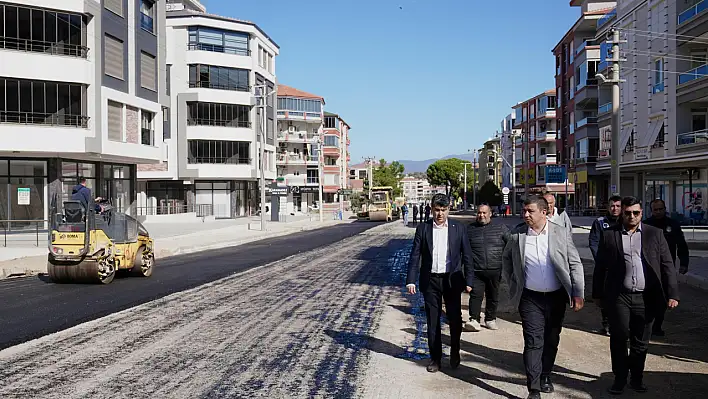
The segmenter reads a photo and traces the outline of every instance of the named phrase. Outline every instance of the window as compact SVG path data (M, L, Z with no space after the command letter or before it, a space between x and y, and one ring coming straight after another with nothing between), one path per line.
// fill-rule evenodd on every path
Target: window
M232 68L217 66L195 64L189 65L189 86L193 88L198 87L224 90L243 91L250 91L249 78L249 71L245 69Z
M140 28L148 32L154 33L154 2L150 0L141 0L140 7Z
M251 127L250 118L250 106L242 105L196 102L188 102L188 125L216 126L229 127L242 127L247 128Z
M281 110L295 111L315 113L321 113L321 100L317 99L300 99L296 98L278 97L278 109ZM334 126L334 123L329 123L333 126Z
M106 75L122 80L124 80L124 46L123 41L106 34L104 43L105 49L104 70Z
M149 111L141 110L141 144L150 146L154 146L154 120L155 114Z
M152 91L157 91L156 80L156 60L155 56L149 54L141 51L141 72L140 70L141 87L148 89Z
M250 164L250 142L214 140L188 140L188 163L193 164Z
M309 169L308 167L307 172L307 184L318 184L319 182L319 171L316 169Z
M324 118L324 128L337 129L339 128L339 126L337 118L332 116L328 116Z
M87 49L84 45L85 23L82 15L76 14L51 12L28 7L19 7L0 4L0 47L5 49L80 57L87 58Z
M108 100L108 117L107 121L108 129L108 139L113 141L123 142L123 104L115 102Z
M339 147L339 137L330 135L325 135L324 138L324 146L331 147Z
M249 44L250 35L248 33L222 30L211 28L193 26L189 28L189 50L197 50L217 52L247 56L250 55Z
M664 90L663 78L664 74L663 67L663 59L658 59L654 61L653 82L654 84L652 93L656 93L663 92Z
M106 9L121 17L123 17L124 16L123 11L123 0L104 0L104 5Z
M86 87L82 85L58 82L4 78L0 77L0 123L12 123L87 127L88 119L85 115Z

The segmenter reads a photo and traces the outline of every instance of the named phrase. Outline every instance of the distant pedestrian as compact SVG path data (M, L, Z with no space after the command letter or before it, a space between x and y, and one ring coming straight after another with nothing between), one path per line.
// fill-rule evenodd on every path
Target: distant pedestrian
M572 223L566 211L559 212L557 207L555 206L556 202L555 196L553 193L544 190L543 195L544 199L548 202L548 217L557 224L563 226L571 232L571 237L573 230Z
M456 369L460 363L460 342L462 326L461 293L465 290L469 292L473 283L473 271L470 248L466 230L461 224L448 218L450 206L449 200L444 194L437 194L432 198L434 220L417 226L409 261L406 282L406 288L411 295L416 294L416 281L419 281L420 290L424 298L427 324L428 345L430 349L431 361L427 367L427 372L438 372L441 366L442 351L441 318L443 299L445 304L445 312L450 328L450 366Z
M403 223L406 227L408 224L408 208L406 204L405 203L401 206L400 211L402 216L403 222Z
M416 224L418 220L418 213L419 211L418 206L419 205L415 204L413 206L413 220L414 224Z
M426 203L425 210L425 222L428 222L430 218L431 211L431 207L429 203Z
M549 393L554 391L551 376L557 354L564 317L568 303L576 312L584 307L584 275L583 266L569 230L547 218L548 204L544 198L534 196L525 200L522 212L526 225L519 226L512 230L503 253L503 273L508 282L512 303L518 306L518 310L521 318L524 341L523 358L526 372L528 395L528 399L540 399L540 392Z
M610 394L622 394L630 376L629 387L637 392L646 392L647 388L643 383L643 375L650 337L655 316L666 308L672 309L678 306L679 297L676 272L667 242L661 230L642 222L642 206L640 201L633 197L625 197L622 201L622 223L605 230L598 248L598 257L593 276L593 297L609 310L610 330L610 349L613 372L615 376L614 383L609 389ZM629 339L629 354L626 346Z
M502 254L508 238L509 230L505 224L499 223L492 223L491 208L484 204L479 206L476 221L468 226L467 234L472 252L475 277L469 299L469 321L464 324L464 330L477 332L481 330L480 319L481 305L486 293L485 319L485 326L491 330L497 330L496 317L499 295L499 289L502 273Z
M659 199L655 199L650 204L652 215L644 221L645 224L656 227L662 230L670 251L675 266L677 255L678 255L680 265L678 270L681 275L687 273L689 264L689 251L680 223L666 216L666 206L663 200ZM665 312L662 311L656 315L656 319L653 325L653 330L652 335L662 337L666 335L662 328ZM668 295L668 291L663 294Z
M622 198L616 195L611 197L608 202L608 206L607 215L598 218L594 221L589 234L589 247L596 265L598 260L598 250L599 244L602 240L602 233L606 230L616 225L621 222L621 202ZM608 311L600 305L602 321L602 330L606 335L610 335Z

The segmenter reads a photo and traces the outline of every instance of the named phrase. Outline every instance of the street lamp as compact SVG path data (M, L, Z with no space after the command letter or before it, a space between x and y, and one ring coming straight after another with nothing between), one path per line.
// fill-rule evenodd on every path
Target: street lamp
M260 221L261 227L261 231L265 231L265 163L266 165L264 152L265 140L265 135L267 130L266 125L267 118L266 114L267 110L267 97L278 93L276 89L267 94L267 86L264 84L254 86L254 95L256 98L256 103L255 107L261 109L261 114L262 118L259 118L260 136L260 144L259 149L260 163L259 167L260 171L260 180L261 185L260 189L261 205L261 216Z

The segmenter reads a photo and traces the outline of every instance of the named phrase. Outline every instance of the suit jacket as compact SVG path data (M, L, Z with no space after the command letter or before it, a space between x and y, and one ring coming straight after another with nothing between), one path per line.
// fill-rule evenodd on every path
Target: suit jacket
M461 224L448 218L448 246L451 264L450 277L451 284L465 284L471 288L474 276L474 270L472 262L471 250L466 230ZM415 284L418 279L420 280L420 290L425 291L429 283L433 260L433 219L417 226L409 263L406 284Z
M573 242L572 235L568 229L548 219L548 237L549 257L555 271L556 276L567 293L571 306L573 297L584 297L584 269L578 252ZM524 224L516 227L512 230L504 250L502 260L503 273L510 286L510 297L514 306L518 306L525 284L525 248L528 229L528 225Z
M570 231L571 235L573 230L572 223L566 211L560 212L557 207L554 210L554 215L548 219L559 225L563 226Z
M661 229L642 223L642 237L641 241L642 251L642 259L644 266L645 288L645 307L654 306L656 310L665 307L669 299L679 300L677 278L677 274L667 242ZM604 231L598 250L598 257L593 276L593 297L607 301L614 301L622 291L626 269L622 237L622 225L618 224Z

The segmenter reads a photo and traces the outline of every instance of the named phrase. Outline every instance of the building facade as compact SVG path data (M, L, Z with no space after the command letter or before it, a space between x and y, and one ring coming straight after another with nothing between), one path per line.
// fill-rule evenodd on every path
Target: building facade
M595 77L600 63L600 44L603 40L596 37L597 30L611 20L615 2L587 0L570 1L570 6L579 8L580 16L553 50L556 62L557 123L560 128L560 134L557 143L562 150L559 154L559 164L566 165L570 182L574 183L575 195L571 206L581 209L604 207L604 202L608 197L609 180L596 170L600 138L600 132L604 125L609 125L610 114L606 112L597 112L601 105L603 110L608 109L608 105L600 101L601 93L606 87L598 85L598 81Z
M295 213L306 212L312 207L319 206L320 199L321 141L323 134L323 115L325 102L322 97L280 84L278 88L277 132L278 148L276 162L278 180L288 186L289 190L286 209L288 213Z
M500 188L503 182L502 162L502 154L501 137L496 137L487 140L479 151L478 166L479 174L478 181L480 187L488 181L492 182Z
M358 163L360 164L351 165L349 168L349 186L353 193L364 193L365 182L368 178L368 167L367 163Z
M188 1L183 8L172 3L172 10L166 14L167 35L167 73L170 82L169 127L162 138L164 150L160 163L156 165L140 165L138 175L140 182L141 207L148 216L178 213L194 213L222 218L231 218L257 214L260 206L259 182L262 168L267 185L276 178L276 88L275 59L280 51L278 45L254 23L208 14L191 7L196 2ZM264 160L260 159L260 136L264 135ZM267 100L261 105L257 99L264 95Z
M515 156L514 145L514 138L521 133L518 129L514 129L515 113L506 116L501 122L501 135L500 142L502 158L501 187L506 187L513 190L513 181L515 177L512 173L516 172L512 168Z
M80 1L24 0L0 2L0 16L4 30L0 58L0 220L37 220L43 229L52 211L60 210L64 200L70 199L72 187L84 176L93 195L110 199L118 210L135 213L137 164L159 164L163 159L163 119L169 125L169 114L162 111L171 105L165 65L165 5L163 1L131 0ZM35 227L31 222L2 223L8 228Z
M349 162L351 158L349 153L350 137L350 126L346 123L342 117L337 114L329 112L324 112L324 119L322 143L323 195L324 208L328 211L341 210L349 210L349 205L348 196L345 190L349 190Z

